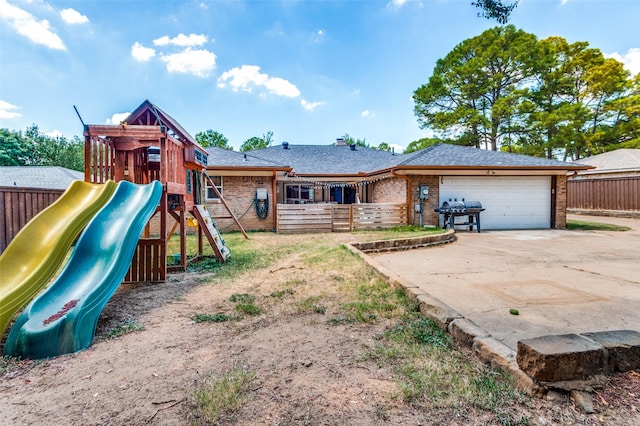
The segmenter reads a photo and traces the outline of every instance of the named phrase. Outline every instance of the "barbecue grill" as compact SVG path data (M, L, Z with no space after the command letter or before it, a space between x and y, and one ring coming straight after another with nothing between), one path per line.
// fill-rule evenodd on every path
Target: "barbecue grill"
M481 231L480 224L480 213L485 210L482 206L481 202L477 201L465 201L463 198L462 201L455 200L451 200L447 201L443 201L442 206L434 210L441 215L443 215L443 229L452 228L457 225L468 226L471 232L475 226L478 233ZM455 217L466 217L468 219L464 222L456 222Z

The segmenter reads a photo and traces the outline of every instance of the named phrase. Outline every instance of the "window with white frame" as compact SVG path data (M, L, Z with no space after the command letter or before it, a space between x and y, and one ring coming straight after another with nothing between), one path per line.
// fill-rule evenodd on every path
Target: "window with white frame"
M206 187L207 185L206 193L208 201L219 201L219 197L214 190L209 180L207 180ZM215 187L222 196L223 193L223 181L222 176L210 176L211 181L214 183Z

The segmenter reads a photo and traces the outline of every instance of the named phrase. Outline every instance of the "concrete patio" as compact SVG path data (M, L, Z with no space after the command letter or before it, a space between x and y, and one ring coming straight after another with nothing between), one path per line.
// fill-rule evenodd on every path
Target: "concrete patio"
M496 363L514 364L519 340L539 345L541 336L575 335L616 330L633 330L640 333L640 219L584 216L570 216L579 220L617 224L632 227L630 231L620 232L604 231L532 230L515 231L457 232L457 242L423 249L364 255L370 263L384 274L404 286L421 300L421 310L429 311L460 340L469 345L491 347L489 357L505 358ZM563 340L564 351L584 346L583 336L575 336L573 343ZM555 340L549 347L549 339L544 337L542 348L557 346ZM519 315L512 314L514 308Z

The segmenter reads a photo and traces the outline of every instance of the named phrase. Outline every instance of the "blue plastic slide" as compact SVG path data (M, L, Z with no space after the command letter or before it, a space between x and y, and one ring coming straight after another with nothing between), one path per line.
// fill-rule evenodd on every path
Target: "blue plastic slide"
M127 181L120 181L112 197L90 222L80 236L67 264L58 277L20 313L10 332L4 350L5 355L33 359L48 358L89 348L93 340L98 319L104 307L122 282L130 266L141 232L155 211L162 194L162 185L158 180L146 185L133 184Z
M110 180L103 184L94 184L76 180L69 187L57 200L29 221L12 240L0 257L0 337L4 333L14 315L36 296L54 276L62 265L72 244L91 219L109 200L116 188L116 182Z

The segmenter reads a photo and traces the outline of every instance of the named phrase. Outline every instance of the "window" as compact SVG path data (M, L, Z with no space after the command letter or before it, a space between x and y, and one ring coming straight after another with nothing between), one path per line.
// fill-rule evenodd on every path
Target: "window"
M335 187L330 189L330 197L331 201L340 204L352 204L356 202L356 189L351 187Z
M290 204L303 204L315 201L314 200L314 190L313 186L309 185L285 185L285 190L286 198L285 203Z
M207 191L206 189L207 200L212 201L219 200L219 198L215 192L208 179L206 182ZM223 183L222 176L210 176L211 180L215 185L215 187L222 196L223 193Z

